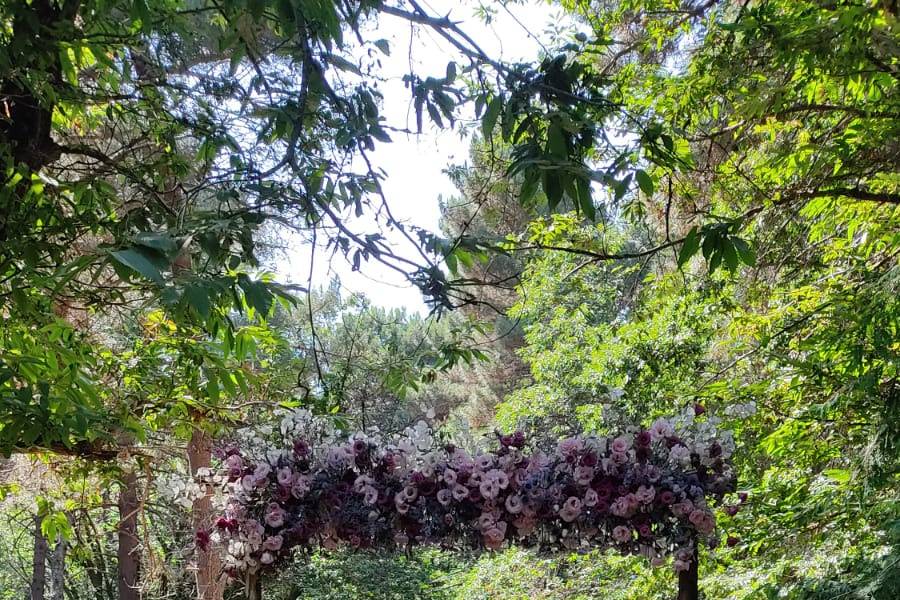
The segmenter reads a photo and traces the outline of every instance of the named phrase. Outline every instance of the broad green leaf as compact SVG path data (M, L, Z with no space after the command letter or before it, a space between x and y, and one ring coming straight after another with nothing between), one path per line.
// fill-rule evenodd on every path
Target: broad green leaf
M495 126L503 108L502 98L495 96L488 103L483 117L482 118L482 131L483 135L486 140L490 139Z
M641 191L648 196L652 196L654 189L654 183L652 177L642 169L637 169L635 172L635 177Z
M152 250L141 248L131 248L123 250L114 251L110 254L116 261L138 273L144 277L158 284L163 284L163 278L159 266L159 258Z
M700 246L700 235L697 226L691 228L691 229L685 237L679 252L677 261L679 266L683 266L690 258L696 254Z

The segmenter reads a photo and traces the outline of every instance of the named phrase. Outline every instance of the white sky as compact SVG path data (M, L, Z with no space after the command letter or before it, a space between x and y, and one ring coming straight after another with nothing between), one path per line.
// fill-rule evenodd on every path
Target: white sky
M467 162L469 138L457 130L439 130L429 124L426 114L423 134L416 136L391 132L392 144L378 143L372 157L375 166L388 173L381 186L397 220L437 232L439 219L439 198L453 196L458 192L443 171L447 166ZM485 23L477 14L478 2L471 0L431 0L420 4L431 13L462 22L460 26L493 58L505 61L534 61L539 55L542 43L549 44L563 23L572 24L557 8L541 1L510 5L505 9L498 6L490 23ZM410 71L410 58L415 72L421 76L443 76L449 60L465 63L438 34L423 27L411 28L408 22L384 14L369 38L389 40L392 55L381 57L383 74L389 80L379 88L385 97L382 112L388 125L415 130L415 115L411 105L409 90L404 87L402 77ZM329 264L327 255L319 250L313 277L313 286L323 286L334 274L338 275L346 292L362 292L376 304L386 307L403 307L412 312L427 312L419 290L410 285L397 273L373 261L363 262L360 272L355 272L339 253ZM295 240L285 261L273 266L279 280L305 285L309 274L309 246ZM383 232L387 239L405 256L414 257L414 251L398 232Z

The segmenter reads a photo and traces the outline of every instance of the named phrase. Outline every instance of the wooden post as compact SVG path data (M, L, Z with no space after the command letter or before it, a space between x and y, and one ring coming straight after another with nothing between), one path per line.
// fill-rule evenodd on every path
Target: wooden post
M138 483L136 473L132 470L128 470L123 475L120 486L118 507L119 509L117 565L118 579L118 600L141 600L141 549L138 531L138 514L141 509L141 500L138 494Z
M695 542L694 547L693 556L688 570L679 572L678 577L678 593L677 600L699 600L698 571L698 548Z
M245 593L247 600L262 600L262 587L261 580L258 573L247 574L245 581Z
M196 580L197 591L196 600L222 600L224 592L225 582L222 577L222 565L218 554L211 549L203 549L198 546L196 550L197 563ZM194 427L190 441L187 447L187 452L190 471L192 476L196 476L199 469L211 467L212 438L202 428L201 415L194 414ZM192 508L192 524L195 531L206 531L212 526L212 490L204 483L202 496L194 500Z

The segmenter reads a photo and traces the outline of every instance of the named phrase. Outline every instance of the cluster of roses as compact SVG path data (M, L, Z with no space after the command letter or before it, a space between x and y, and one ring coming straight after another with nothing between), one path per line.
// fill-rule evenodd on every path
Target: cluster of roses
M498 549L506 543L572 549L613 547L621 552L645 554L655 566L674 554L676 571L689 568L698 540L715 544L715 518L711 505L733 490L735 482L729 459L734 446L729 435L719 440L686 427L677 431L671 420L659 419L649 429L635 429L615 437L574 437L561 440L553 451L527 451L523 433L499 436L492 450L472 454L452 444L434 444L424 423L389 443L361 433L322 446L298 436L287 451L269 452L264 460L252 460L233 447L226 450L218 481L227 488L224 512L211 532L198 532L198 542L215 541L221 546L230 575L237 577L276 565L295 549L334 548L343 544L358 548L399 547L425 543Z

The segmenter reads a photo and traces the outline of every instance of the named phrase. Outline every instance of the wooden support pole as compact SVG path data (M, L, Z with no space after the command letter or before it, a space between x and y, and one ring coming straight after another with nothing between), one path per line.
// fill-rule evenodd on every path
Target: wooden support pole
M254 574L249 574L245 580L245 593L247 600L262 600L262 583L258 573L252 573Z
M698 550L696 542L694 546L693 556L688 570L679 572L678 577L678 593L677 600L699 600L698 567Z

